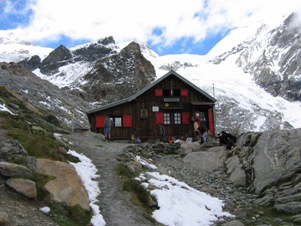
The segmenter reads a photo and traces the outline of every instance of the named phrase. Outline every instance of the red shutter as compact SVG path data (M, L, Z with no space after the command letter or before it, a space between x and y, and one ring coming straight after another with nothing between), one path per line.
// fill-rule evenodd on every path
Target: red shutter
M185 97L188 96L188 89L181 89L181 96L184 96L182 97L186 96Z
M103 116L96 116L96 128L104 128L104 123L105 117Z
M214 134L214 122L213 109L208 109L208 115L209 129L212 134Z
M155 96L158 97L162 97L163 95L163 90L161 89L155 89Z
M165 123L164 122L164 116L163 112L156 112L156 125L161 124Z
M190 124L190 113L188 112L182 112L182 124Z
M123 127L132 127L132 115L124 115L123 118Z

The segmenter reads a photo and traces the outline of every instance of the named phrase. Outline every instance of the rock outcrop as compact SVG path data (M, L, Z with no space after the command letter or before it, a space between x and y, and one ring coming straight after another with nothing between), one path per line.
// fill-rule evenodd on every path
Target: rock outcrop
M88 195L85 189L81 180L76 171L70 164L62 162L49 160L45 159L37 159L37 173L45 174L56 178L52 180L45 185L44 188L47 194L47 200L52 203L56 202L60 202L72 207L78 205L85 210L90 210L89 204L89 200Z
M290 130L277 130L260 133L255 133L251 132L243 134L239 139L235 148L231 150L226 165L231 181L238 186L243 186L254 192L259 197L253 202L257 205L270 207L279 213L296 214L300 214L301 210L301 203L299 199L300 195L301 177L300 173L301 167L301 129L294 129ZM296 220L299 217L295 216Z

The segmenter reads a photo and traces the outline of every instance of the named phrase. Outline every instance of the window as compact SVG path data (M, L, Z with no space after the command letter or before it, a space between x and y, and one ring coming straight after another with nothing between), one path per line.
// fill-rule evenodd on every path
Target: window
M174 124L181 124L181 113L174 113Z
M112 119L114 123L114 126L117 127L122 127L122 118L120 117L116 117Z
M166 97L170 97L170 90L168 89L164 89L163 92L163 96Z
M163 92L163 97L180 97L181 95L181 90L179 89L164 89Z
M206 117L205 112L199 112L199 120L202 122L206 122Z
M174 89L173 92L173 96L178 97L182 96L181 95L181 90L179 89Z
M171 123L170 114L171 113L164 113L164 124L170 124Z

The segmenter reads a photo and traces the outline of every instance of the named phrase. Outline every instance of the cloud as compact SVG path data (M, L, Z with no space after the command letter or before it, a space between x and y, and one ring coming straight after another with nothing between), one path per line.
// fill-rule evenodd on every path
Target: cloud
M170 46L181 40L192 40L196 43L204 40L210 35L217 35L221 33L225 33L234 28L245 26L263 20L275 22L274 15L278 16L284 10L301 8L294 0L280 0L276 1L272 0L229 0L225 1L217 0L188 0L184 1L164 0L165 1L157 0L150 1L142 0L105 0L53 0L49 1L41 0L24 0L18 1L6 0L4 11L6 14L12 13L20 15L21 11L16 10L16 2L22 2L28 14L28 25L16 28L15 32L19 32L22 37L27 37L29 40L40 41L44 39L56 41L63 35L75 39L82 39L95 40L109 36L113 36L117 42L133 40L138 40L151 43L154 45Z

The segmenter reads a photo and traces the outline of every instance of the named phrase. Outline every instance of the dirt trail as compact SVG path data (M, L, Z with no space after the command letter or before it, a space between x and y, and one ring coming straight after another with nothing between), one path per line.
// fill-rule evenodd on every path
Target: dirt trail
M149 226L158 225L144 217L142 210L131 202L131 194L122 190L122 184L120 179L116 172L115 168L117 163L116 157L128 143L114 142L104 142L100 134L90 133L83 135L79 133L68 134L63 136L71 142L72 149L78 153L82 153L92 160L93 164L97 167L100 177L98 178L99 186L101 193L98 198L99 201L100 211L104 218L107 226Z

